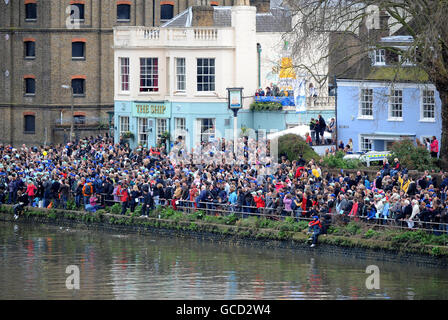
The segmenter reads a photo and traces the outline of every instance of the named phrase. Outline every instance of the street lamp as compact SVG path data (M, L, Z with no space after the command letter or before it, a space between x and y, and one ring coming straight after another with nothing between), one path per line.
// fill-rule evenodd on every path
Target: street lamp
M228 107L233 111L234 115L234 122L233 126L234 132L234 155L236 158L237 150L237 115L238 111L242 108L242 92L243 88L239 87L241 88L227 88L228 94Z
M71 118L70 137L70 142L74 140L74 96L73 87L71 86L65 85L60 86L65 89L71 89Z
M258 62L258 87L261 88L261 54L262 50L261 45L260 43L257 43Z

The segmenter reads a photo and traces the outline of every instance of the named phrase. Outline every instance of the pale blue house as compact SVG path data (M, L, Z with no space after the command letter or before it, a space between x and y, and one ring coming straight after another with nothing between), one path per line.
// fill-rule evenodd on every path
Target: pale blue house
M424 143L426 138L436 137L440 142L442 129L441 108L441 100L435 86L429 82L428 75L414 64L413 58L413 38L400 30L395 35L379 38L379 46L371 48L370 59L361 59L358 66L352 67L352 70L359 70L359 73L346 74L343 78L337 79L337 101L336 105L337 139L345 144L352 138L355 152L380 151L390 151L391 145L396 141L407 139Z
M355 152L380 151L389 151L392 143L404 139L412 139L415 143L418 138L421 142L435 135L440 142L442 129L441 108L441 101L438 93L433 84L402 82L392 82L373 80L351 80L337 79L337 134L338 140L345 144L352 138Z

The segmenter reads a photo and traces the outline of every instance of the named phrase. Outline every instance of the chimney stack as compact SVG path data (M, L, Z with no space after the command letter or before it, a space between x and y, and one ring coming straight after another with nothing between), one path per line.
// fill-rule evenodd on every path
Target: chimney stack
M250 6L249 0L234 0L233 5L234 6Z
M270 0L251 0L250 2L253 7L254 5L257 9L257 13L269 13L270 11Z
M379 16L380 22L381 37L386 37L390 35L390 30L388 22L390 17L385 11L381 11Z
M208 0L196 0L196 5L192 7L192 16L193 14L192 22L192 26L195 27L209 27L214 26L214 9L210 4Z

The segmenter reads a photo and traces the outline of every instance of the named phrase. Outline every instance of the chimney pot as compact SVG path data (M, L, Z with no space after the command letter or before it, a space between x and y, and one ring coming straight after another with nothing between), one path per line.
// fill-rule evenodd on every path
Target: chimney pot
M257 13L266 13L270 12L270 0L251 0L250 2L253 7L254 5L257 9Z
M214 26L214 8L211 6L207 6L201 5L203 6L193 6L192 9L192 16L193 14L192 25L194 27L209 27Z

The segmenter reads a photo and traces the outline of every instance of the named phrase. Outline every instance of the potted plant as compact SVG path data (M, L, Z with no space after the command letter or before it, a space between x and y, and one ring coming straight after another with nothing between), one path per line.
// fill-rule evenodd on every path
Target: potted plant
M161 145L162 144L164 144L166 148L169 144L170 140L170 133L167 131L163 132L160 136Z
M121 135L123 139L134 139L134 134L132 132L128 131L124 132L123 131Z

